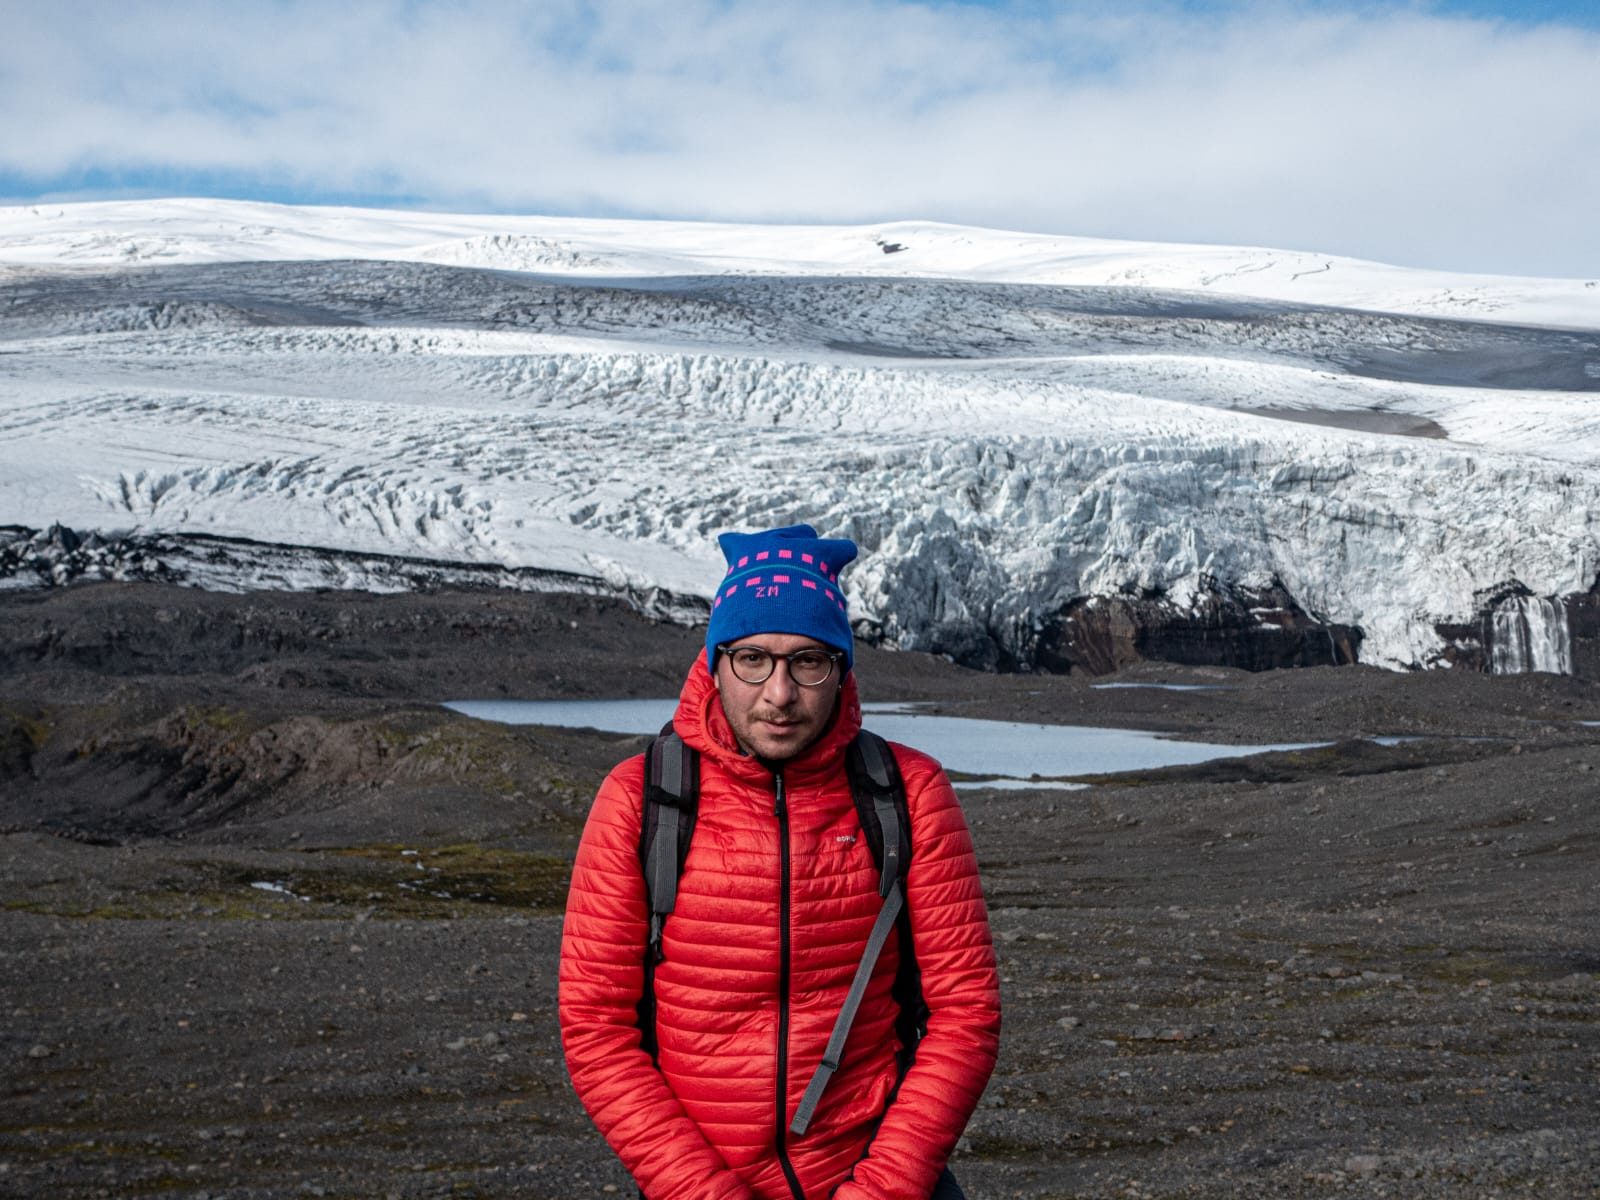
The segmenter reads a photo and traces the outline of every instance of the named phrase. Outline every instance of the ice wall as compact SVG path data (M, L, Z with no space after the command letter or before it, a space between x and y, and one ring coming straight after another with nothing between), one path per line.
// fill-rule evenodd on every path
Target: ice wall
M1483 623L1484 596L1587 594L1600 557L1600 343L1584 331L1396 316L1392 306L1363 311L1129 286L1081 288L952 278L773 273L580 278L590 260L478 229L488 240L422 263L372 260L17 268L0 280L0 523L274 548L269 569L229 555L205 586L300 586L334 572L351 587L455 571L512 580L579 579L680 610L717 578L716 532L801 521L857 539L863 555L845 581L854 614L891 644L1022 664L1086 600L1131 598L1202 630L1221 595L1251 619L1251 594L1296 608L1299 629L1353 630L1362 662L1405 669L1465 660L1439 630L1460 628L1503 669L1571 669L1570 635L1551 609L1517 600Z

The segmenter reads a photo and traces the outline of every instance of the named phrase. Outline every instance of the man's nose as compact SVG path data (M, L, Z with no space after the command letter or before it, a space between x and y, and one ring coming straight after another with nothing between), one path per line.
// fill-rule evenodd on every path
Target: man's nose
M765 691L769 702L780 704L792 703L798 695L799 689L789 673L787 660L775 658L772 672L767 679Z

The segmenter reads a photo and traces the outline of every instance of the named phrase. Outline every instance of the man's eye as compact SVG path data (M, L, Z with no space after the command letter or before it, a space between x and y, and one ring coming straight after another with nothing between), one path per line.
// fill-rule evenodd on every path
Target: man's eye
M767 656L764 652L756 650L738 650L734 652L734 660L741 666L754 667L761 665L766 661Z
M791 660L792 665L800 670L809 672L822 669L827 661L826 656L816 653L802 653L794 656Z

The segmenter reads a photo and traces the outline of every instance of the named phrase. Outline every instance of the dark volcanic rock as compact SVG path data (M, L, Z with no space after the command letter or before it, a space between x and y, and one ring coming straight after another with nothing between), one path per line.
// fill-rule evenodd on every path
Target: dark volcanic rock
M363 592L261 592L239 595L141 584L103 583L0 593L0 673L67 671L106 676L248 675L252 683L282 689L306 688L358 696L401 696L429 690L435 699L544 694L550 687L584 689L583 662L630 644L629 630L660 630L674 655L644 655L629 694L674 695L702 634L685 627L652 623L621 598L488 590L434 595L416 591L386 597Z
M1308 615L1284 588L1246 589L1215 581L1194 607L1180 607L1159 596L1077 599L1036 633L1005 637L977 623L957 621L914 631L917 647L972 669L1108 672L1142 659L1187 665L1232 666L1254 671L1286 667L1348 664L1358 661L1361 633L1357 628L1323 623ZM332 586L427 593L452 588L516 597L549 592L613 596L603 582L545 572L273 546L216 537L77 534L60 526L41 532L14 527L0 528L0 579L26 580L33 586L60 586L86 580L186 583L227 590L268 588L267 581L309 593L307 581L325 575ZM281 622L269 630L247 624L234 630L240 656L308 649L320 638L342 635L313 627L284 629ZM691 625L704 622L704 601L657 590L614 598L655 618ZM42 658L72 653L86 659L128 652L113 645L126 631L99 630L100 646L39 646ZM170 664L189 641L204 647L202 655L216 652L211 630L172 629L159 655ZM862 621L857 636L875 644L883 632ZM143 629L134 639L146 643L151 631ZM0 646L0 670L6 665L6 646Z
M1586 593L1565 597L1564 601L1570 633L1573 674L1588 678L1600 678L1600 580Z
M173 581L179 576L150 552L149 540L122 534L79 533L62 525L55 525L43 531L14 526L0 526L0 580L20 579L34 586L59 586L81 578Z
M1082 670L1104 675L1143 659L1195 666L1236 667L1251 671L1357 663L1362 631L1354 627L1320 622L1307 614L1281 585L1259 590L1213 585L1193 607L1180 608L1162 596L1091 598L1075 601L1045 626L1034 645L1033 666L1050 671Z
M616 596L603 582L545 572L282 547L214 537L86 533L55 525L46 531L0 526L0 580L13 580L13 591L35 592L99 581L240 587L254 575L279 582L285 592L251 591L280 598L212 623L204 604L171 606L125 628L100 622L89 640L47 624L0 631L0 671L58 662L116 673L121 665L146 654L169 672L246 669L254 663L273 673L281 686L337 685L318 650L333 641L346 644L345 658L359 657L349 646L375 633L386 645L371 657L404 670L411 659L431 657L434 640L492 636L500 648L512 648L551 626L542 618L527 627L517 614L551 608L540 596L560 595L558 610L579 594L617 612L636 611L688 627L704 621L703 601L660 591ZM1361 628L1318 620L1280 584L1255 590L1212 579L1194 605L1180 606L1163 594L1079 598L1031 631L998 631L973 621L953 621L915 632L919 648L976 670L1109 673L1140 661L1262 670L1357 663L1363 637ZM1440 659L1449 666L1500 673L1542 670L1600 675L1600 582L1588 594L1542 599L1512 580L1481 595L1480 615L1471 622L1435 626L1445 644ZM445 597L438 606L421 601L409 630L367 629L343 610L331 620L285 597L337 594L306 586L320 574L344 587ZM462 616L463 597L475 592L490 615ZM884 632L869 622L859 622L858 638L876 644ZM316 659L310 666L283 666L284 656Z

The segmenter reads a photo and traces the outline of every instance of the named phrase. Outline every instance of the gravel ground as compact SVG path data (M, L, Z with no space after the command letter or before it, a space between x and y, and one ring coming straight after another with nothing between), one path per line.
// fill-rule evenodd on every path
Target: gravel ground
M555 966L566 872L591 791L610 764L642 743L612 734L484 725L437 708L439 698L670 695L699 639L594 598L500 594L223 596L142 584L0 594L0 1197L411 1197L632 1195L628 1180L589 1126L564 1078L554 1017ZM868 698L933 700L950 713L1203 733L1217 741L1328 741L1321 749L1099 779L1087 791L966 791L1001 961L1006 1027L1000 1067L952 1165L975 1197L1600 1197L1600 728L1600 687L1575 679L1322 669L1254 676L1142 664L1115 683L1204 682L1214 690L1094 689L1085 678L976 675L924 657L865 650L857 665Z

